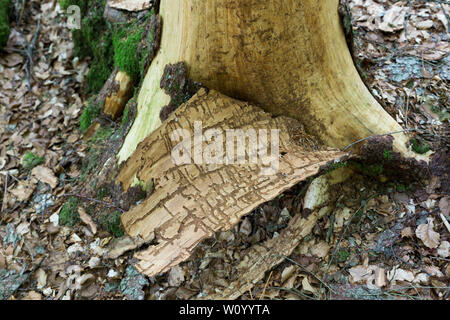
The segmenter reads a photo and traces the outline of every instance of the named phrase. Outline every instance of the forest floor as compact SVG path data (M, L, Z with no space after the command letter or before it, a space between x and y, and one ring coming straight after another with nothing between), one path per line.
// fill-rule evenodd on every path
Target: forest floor
M0 54L0 299L65 299L191 299L204 296L226 286L231 280L234 268L251 245L277 236L292 216L300 213L302 197L309 182L304 182L255 210L230 231L216 234L214 238L203 241L189 260L156 277L148 278L134 270L133 252L128 252L115 259L106 259L107 247L124 233L117 225L120 208L114 205L108 191L90 186L89 174L98 170L103 152L118 139L114 134L122 123L103 119L109 129L88 138L79 130L79 118L87 102L82 92L91 61L74 57L71 31L66 26L66 17L56 0L26 1L26 8L18 7L7 47ZM414 151L423 152L433 150L442 154L442 167L436 169L426 183L397 180L378 174L362 173L335 188L332 214L321 219L311 234L277 267L267 271L265 279L240 298L248 299L450 299L450 224L448 165L448 147L450 52L448 28L450 5L437 1L349 0L354 36L353 54L363 80L381 104L408 131ZM67 216L67 210L76 210L76 217Z

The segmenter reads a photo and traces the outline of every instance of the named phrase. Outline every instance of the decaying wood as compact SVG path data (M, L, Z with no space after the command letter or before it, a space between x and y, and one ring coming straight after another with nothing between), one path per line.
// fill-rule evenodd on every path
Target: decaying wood
M233 300L238 298L245 293L252 289L254 285L264 278L266 270L269 270L284 261L285 257L290 255L293 251L305 237L309 235L320 217L319 211L315 211L306 218L302 218L301 215L297 215L291 219L287 228L282 231L278 237L268 240L262 245L255 245L250 248L244 258L239 264L236 271L238 275L237 280L229 285L225 290L216 294L205 296L204 299L217 300Z
M121 115L124 109L126 104L131 97L133 93L133 84L132 80L126 73L122 71L118 71L115 75L112 83L112 87L108 95L105 100L104 108L103 109L104 113L108 115L114 120Z
M107 4L111 7L117 9L131 11L140 11L148 9L152 7L154 0L108 0Z
M212 90L208 93L202 88L194 97L178 109L156 130L140 143L133 155L125 162L117 179L125 191L138 180L142 185L154 180L154 192L141 203L122 215L122 223L126 232L133 237L139 236L148 241L156 237L158 244L134 255L140 261L135 265L139 271L151 276L164 272L188 258L197 244L204 239L212 236L215 232L229 230L244 216L263 203L270 200L299 182L317 173L322 166L341 157L344 153L334 150L314 150L315 143L304 133L302 125L296 120L282 116L275 117L250 104L232 99ZM171 158L171 152L179 141L172 141L170 137L173 131L180 128L193 132L194 121L202 121L203 130L214 128L223 130L232 129L279 129L279 171L272 175L261 175L262 163L240 165L234 164L223 165L217 164L188 164L176 166Z
M319 219L331 212L331 207L326 205L329 195L328 191L331 186L341 183L349 179L353 175L353 171L347 167L343 167L318 177L312 181L306 193L303 208L311 210L312 214L305 218L298 214L291 219L286 229L283 230L278 237L267 240L261 245L252 246L245 255L245 258L240 262L235 271L237 280L231 283L224 291L211 295L205 296L204 299L236 299L246 292L252 289L254 285L264 278L266 272L284 261L285 257L290 256L293 251L305 237L309 235Z
M138 98L138 115L118 155L119 162L125 161L135 149L138 143L161 124L158 113L171 100L159 86L165 66L182 61L186 63L190 78L231 97L251 102L276 115L284 115L297 119L304 124L307 132L319 138L327 146L343 148L357 140L378 134L401 131L401 126L378 104L362 81L352 61L338 14L338 0L289 0L285 1L235 0L160 0L160 14L164 22L160 49L148 71ZM394 150L406 156L413 156L406 146L407 138L405 133L395 134Z

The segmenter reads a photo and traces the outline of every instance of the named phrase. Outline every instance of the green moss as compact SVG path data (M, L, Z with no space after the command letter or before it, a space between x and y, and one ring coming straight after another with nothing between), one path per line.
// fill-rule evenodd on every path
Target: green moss
M0 0L0 50L6 45L10 34L9 16L10 10L10 0Z
M357 162L352 162L353 165L364 174L369 176L372 177L376 177L382 174L384 169L382 164L373 164L369 165Z
M25 169L30 170L44 162L44 157L40 157L36 155L32 152L28 152L24 157L22 160L22 165Z
M107 140L114 132L114 129L109 127L100 127L96 132L92 138L91 138L90 142L95 143Z
M124 235L124 233L121 227L121 222L120 218L121 214L119 211L115 211L110 213L103 216L101 220L101 223L102 227L116 237L120 237Z
M102 150L97 148L91 147L90 147L88 152L88 156L83 160L82 173L80 177L81 180L85 180L85 179L88 175L90 173L96 168L98 164L98 160L100 159L102 152Z
M412 150L417 153L420 154L424 154L428 152L431 148L429 144L418 140L419 139L413 139L411 142Z
M384 150L383 153L383 159L387 160L391 160L392 158L392 151L390 150Z
M153 51L154 34L155 30L152 29L147 32L146 27L150 22L151 17L155 15L154 10L151 10L144 18L141 22L135 22L120 26L116 25L112 37L114 52L114 65L122 71L125 71L136 83L144 74L146 65L148 58L152 55Z
M337 169L344 167L348 165L348 163L347 161L343 161L343 162L332 163L328 165L329 166L325 169L325 173L329 173Z
M74 44L74 54L81 58L88 57L92 57L91 68L86 80L86 90L88 94L95 93L100 90L112 71L113 67L112 28L108 21L103 16L106 1L80 0L60 0L61 7L65 10L72 5L76 5L80 7L80 13L82 18L81 23L81 28L72 30L72 36Z
M135 80L140 76L140 62L138 53L139 44L142 38L142 30L138 29L130 30L127 28L123 28L117 32L113 35L114 57L114 63L116 67L125 72L131 77Z
M340 249L338 252L337 257L338 255L338 260L339 262L343 262L347 261L350 256L350 252L348 252L348 251L344 249Z
M93 119L99 115L102 106L94 102L95 98L93 96L88 102L88 103L80 117L80 131L85 132L89 127L92 123Z
M65 10L71 5L79 5L82 18L80 29L71 30L74 43L74 54L80 58L87 57L92 57L91 68L87 76L86 83L86 88L87 94L97 93L102 87L108 78L112 71L114 66L118 67L129 75L136 81L142 76L150 49L146 50L139 49L148 20L155 12L148 13L143 22L130 24L112 24L103 17L106 0L97 1L89 0L59 0L61 7ZM153 41L153 33L149 32L147 39Z
M68 200L61 209L60 213L59 214L59 224L62 225L73 226L77 223L78 223L80 219L79 216L77 209L78 205L78 200L74 197L70 197Z
M128 121L129 114L130 108L128 104L127 104L123 112L122 119L122 125L125 125Z
M97 193L97 199L100 200L111 194L110 189L105 186L98 188Z

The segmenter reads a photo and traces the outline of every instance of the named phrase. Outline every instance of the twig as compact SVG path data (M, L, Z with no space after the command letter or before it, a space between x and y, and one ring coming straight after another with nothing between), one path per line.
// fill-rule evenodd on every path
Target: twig
M299 296L300 297L305 298L309 300L313 300L314 298L302 293L302 292L295 288L291 288L275 287L268 287L267 289L271 290L275 290L286 291L294 294Z
M95 202L104 206L112 208L118 210L122 213L123 213L127 210L125 210L113 204L103 201L92 198L86 196L73 194L63 194L62 197L76 197L89 201Z
M26 56L25 71L26 71L27 81L28 92L32 91L31 90L31 75L33 67L33 53L36 47L36 44L38 37L40 29L40 17L39 19L36 28L36 30L33 38L31 44L27 42L26 46L23 47L23 49L7 48L6 47L5 51L10 52L16 52Z
M251 289L251 286L249 281L247 278L247 284L249 288L248 290L250 295L250 300L254 300Z
M32 91L31 90L31 74L33 66L33 58L32 56L36 46L36 44L40 29L40 18L39 18L36 29L31 45L28 42L25 52L27 56L27 59L25 67L26 67L27 80L28 92Z
M263 300L262 299L265 295L266 290L268 286L268 284L270 280L273 273L273 271L271 271L264 287L263 291L260 296L259 299L259 300Z
M404 28L405 30L405 38L407 42L408 40L408 31L407 31L410 15L412 3L412 0L409 0L408 3L408 11L405 18Z
M366 140L370 139L374 137L381 137L390 135L395 134L407 132L413 131L417 131L417 129L406 129L402 130L393 132L386 133L384 134L374 135L358 140L352 143L343 149L344 152L348 150L353 147L353 146L362 142Z
M284 258L292 263L293 263L299 267L304 271L312 276L317 280L320 282L328 289L332 292L336 294L336 292L328 285L320 279L317 275L310 271L306 268L294 260L290 259L289 257L283 256Z
M4 174L5 180L5 184L3 200L2 205L1 212L4 212L5 208L6 197L7 193L8 176L8 173L6 173Z
M335 246L333 253L328 263L327 268L322 278L322 279L319 291L321 291L326 278L328 276L328 272L332 264L336 257L337 252L344 237L347 232L350 225L353 219L360 211L362 209L365 214L366 210L366 205L368 201L369 201L377 195L373 195L373 196L367 198L363 204L359 207L349 219L345 227L340 236L338 241Z
M440 214L440 218L441 218L449 233L450 233L450 225L446 218L445 217L441 212Z

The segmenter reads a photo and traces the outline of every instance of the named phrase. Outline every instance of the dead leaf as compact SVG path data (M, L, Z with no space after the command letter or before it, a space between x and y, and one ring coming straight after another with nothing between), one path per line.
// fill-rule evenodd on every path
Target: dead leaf
M97 227L96 225L90 216L86 212L83 207L78 207L78 211L80 218L85 224L89 226L93 234L95 235L97 231Z
M27 295L21 300L42 300L42 295L40 293L33 291L28 292Z
M13 67L19 64L23 63L24 59L23 58L20 54L16 53L10 53L4 57L0 58L0 64L1 64L8 67Z
M411 238L415 235L414 234L411 227L407 227L403 229L402 228L401 236L402 238L406 237Z
M35 277L37 281L37 288L40 289L44 288L46 286L47 280L47 275L46 273L43 269L39 268L36 272Z
M444 258L448 258L450 255L450 243L447 241L443 241L439 247L437 251L439 256L443 257Z
M302 286L303 290L308 291L306 292L310 292L314 294L318 291L313 287L312 287L308 280L309 279L305 276L302 281Z
M181 285L185 280L185 273L183 269L179 266L173 266L169 272L168 277L168 282L170 286L177 287Z
M319 257L320 258L324 258L328 255L330 248L330 247L327 242L323 241L320 241L320 242L314 245L311 249L311 253L315 256Z
M383 17L383 22L377 27L382 31L391 33L397 31L402 30L404 27L405 21L405 17L408 10L406 7L402 7L394 5L385 13Z
M351 283L358 283L362 281L366 281L372 274L372 270L369 269L371 268L364 266L361 265L350 268L349 271L351 277L350 279Z
M440 237L439 233L435 232L433 229L434 219L432 218L427 218L428 223L419 225L416 230L416 236L429 248L433 249L438 247L440 242Z
M281 283L284 283L287 279L291 277L295 270L296 269L294 265L291 265L287 267L283 270L281 277Z
M28 181L23 181L19 183L17 187L11 190L10 189L10 193L14 195L18 200L19 201L24 201L28 199L33 193L35 189L35 185L32 183Z
M439 203L439 207L441 212L445 217L449 216L450 212L450 197L448 196L441 198Z
M415 277L413 272L402 269L397 266L392 269L393 270L388 271L387 275L388 279L391 283L395 283L397 281L404 281L411 282L413 281Z
M31 175L41 182L49 184L52 188L55 188L58 184L58 180L56 176L54 174L52 170L44 166L38 166L32 169Z

